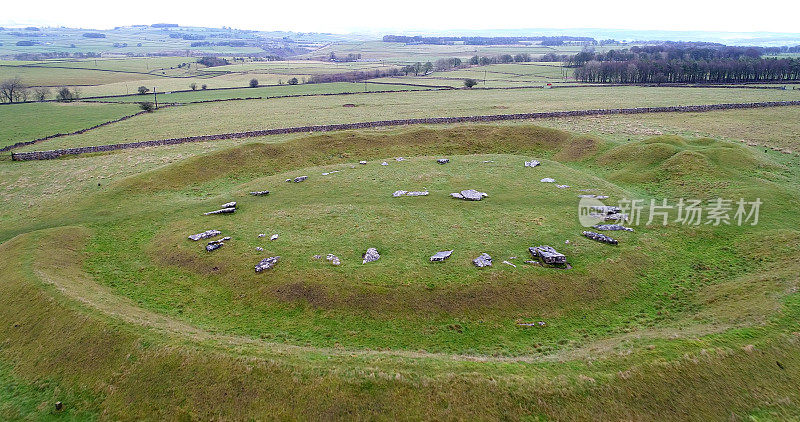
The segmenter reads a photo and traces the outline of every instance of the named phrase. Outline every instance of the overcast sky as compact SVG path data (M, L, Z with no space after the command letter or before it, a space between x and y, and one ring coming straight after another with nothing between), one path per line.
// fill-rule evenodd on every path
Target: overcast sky
M0 25L64 26L102 29L133 24L176 23L181 25L214 27L229 26L241 29L310 31L342 33L372 31L437 31L457 29L578 28L601 28L651 30L691 30L745 32L763 31L800 33L800 0L780 0L748 5L735 1L678 0L666 1L633 1L625 0L609 2L578 0L538 2L534 0L461 1L419 0L369 1L360 0L248 1L196 1L144 0L126 2L102 0L41 0L32 2L20 1L4 1L0 15ZM764 5L764 11L755 9Z

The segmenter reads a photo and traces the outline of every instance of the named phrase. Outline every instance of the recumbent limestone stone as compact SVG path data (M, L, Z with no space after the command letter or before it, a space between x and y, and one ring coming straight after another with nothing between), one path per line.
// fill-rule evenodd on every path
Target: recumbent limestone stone
M329 254L326 256L326 260L328 260L331 264L335 266L339 266L341 264L340 259L339 257L333 254Z
M380 254L378 252L376 248L369 248L363 256L363 259L362 264L366 264L367 263L376 261L380 258Z
M459 199L474 201L481 201L484 197L488 197L488 194L472 189L467 190L463 190L458 193L450 193L451 197Z
M231 214L235 212L237 208L223 208L221 209L204 213L204 215L227 214Z
M231 237L224 237L224 238L216 240L211 241L207 244L206 249L209 252L213 251L225 245L223 243L231 239Z
M476 267L481 268L489 266L492 266L492 260L491 256L486 253L483 253L473 260L473 263Z
M437 252L437 253L430 257L430 261L433 262L440 262L445 260L449 258L454 250L449 250L447 251L443 251Z
M594 232L588 231L583 231L582 234L583 236L596 241L604 243L613 245L617 245L618 241L606 235Z
M408 196L410 197L421 196L425 196L429 195L429 191L413 191L397 190L391 195L394 197Z
M188 236L189 239L193 241L197 241L217 236L218 235L222 233L218 230L217 230L211 229L213 230L208 230L204 232Z
M272 257L266 258L260 261L255 267L255 272L258 273L270 269L274 268L280 259L280 256L276 256Z
M605 231L626 231L633 232L634 230L635 229L616 224L600 224L602 225L597 225L593 226L593 228L598 230Z
M529 252L531 253L532 257L537 258L542 262L546 264L553 265L566 264L566 256L558 252L550 246L544 245L542 246L530 247Z

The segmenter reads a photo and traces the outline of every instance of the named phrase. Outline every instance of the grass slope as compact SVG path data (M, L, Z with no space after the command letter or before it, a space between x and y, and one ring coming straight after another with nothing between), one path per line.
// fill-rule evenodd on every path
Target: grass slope
M23 212L29 221L2 228L0 302L0 376L20 394L6 394L10 417L50 418L53 400L62 400L75 418L130 419L370 418L499 419L653 419L788 418L799 413L797 257L796 172L767 156L739 145L707 139L661 137L620 144L524 125L494 126L467 125L446 129L407 128L390 131L345 132L300 138L286 144L246 143L115 182L94 194ZM636 232L616 235L623 241L617 248L580 239L574 215L577 188L598 188L614 196L658 197L760 195L765 204L759 227L638 227ZM480 271L469 266L470 252L490 250L498 261L540 241L567 251L574 268L569 271L503 266ZM210 255L184 236L216 224L235 239ZM285 257L276 270L255 276L256 244ZM466 185L490 192L486 201L471 203L449 199L446 194ZM335 247L345 263L336 269L310 261L309 256ZM241 210L232 216L202 216L197 214L231 199L240 201ZM363 266L356 261L367 245L386 251L381 261ZM391 190L429 187L429 198L390 198ZM457 254L441 265L426 263L427 256L453 244ZM564 191L538 181L542 173L574 186ZM546 320L546 328L523 329L515 321ZM543 167L524 169L522 159L543 158ZM257 188L274 190L269 197L253 198L246 193ZM286 184L284 177L308 173L305 183ZM261 232L282 234L271 244L254 236ZM447 155L453 162L437 166L432 158ZM400 154L409 160L378 164ZM701 173L690 172L699 161L706 167ZM349 166L360 159L371 160L367 166ZM322 177L330 168L343 171Z

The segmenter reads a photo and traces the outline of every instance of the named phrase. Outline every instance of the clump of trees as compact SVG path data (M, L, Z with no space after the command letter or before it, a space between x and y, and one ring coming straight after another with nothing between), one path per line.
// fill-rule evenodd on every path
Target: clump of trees
M656 46L634 47L622 50L613 50L603 53L585 50L569 59L564 64L575 68L575 78L580 81L594 83L728 83L800 80L800 59L788 58L761 58L764 48L756 47L733 47L709 43L666 43Z
M460 67L462 64L462 59L455 57L449 58L442 58L437 60L434 64L435 69L439 71L449 70Z
M83 33L82 36L88 38L106 38L106 34L100 33L95 33L92 32L88 33Z
M230 64L228 60L224 58L214 57L208 56L210 57L203 57L196 62L207 67L223 66Z
M252 88L258 87L259 85L258 79L254 78L249 81L249 86Z
M361 53L350 53L346 56L342 57L335 54L335 52L331 52L329 56L329 61L336 62L354 62L361 59Z
M72 53L68 52L38 52L36 53L21 53L13 55L15 60L28 61L32 61L56 58L67 58L71 57L76 58L89 58L100 57L101 53L89 52L76 52ZM75 48L74 43L69 48Z
M610 62L615 61L656 61L660 60L671 61L675 60L694 61L702 61L756 59L761 57L765 49L760 47L738 47L712 43L688 42L666 42L660 45L642 46L634 46L629 49L609 50L604 53L595 52L593 48L585 48L579 53L567 59L565 65L570 66L581 66L590 61Z
M28 87L25 85L20 77L13 77L0 82L0 101L9 103L22 102L27 101L28 95Z
M192 91L198 90L197 89L197 84L195 83L191 83L189 86Z
M69 102L77 100L80 98L80 92L77 87L72 89L71 91L69 87L63 86L57 90L56 96L56 100L62 102Z
M299 82L297 78L296 77L292 77L292 78L288 80L288 84L291 85L297 85Z
M389 69L377 69L361 71L356 71L331 74L314 75L309 78L309 83L346 82L354 82L377 78L396 76L401 75L401 69L397 68L391 68ZM291 78L288 84L293 84Z
M472 88L478 84L478 81L474 79L470 78L468 78L463 81L464 85L467 89L471 89Z
M50 95L51 91L49 87L36 87L34 90L34 99L37 101L42 102L46 100Z
M424 65L420 62L416 62L415 64L411 65L402 66L401 70L406 76L412 73L416 76L422 75L426 75L434 69L434 65L430 62L426 62Z
M152 112L155 108L155 106L153 102L139 102L139 105L140 109L146 112Z
M516 62L530 62L534 60L531 55L527 53L522 53L514 55L506 54L488 57L486 56L478 56L476 55L470 58L469 63L471 65L481 65L481 66L493 64L502 64Z
M147 94L150 91L148 87L144 86L139 86L137 89L138 93L141 95Z

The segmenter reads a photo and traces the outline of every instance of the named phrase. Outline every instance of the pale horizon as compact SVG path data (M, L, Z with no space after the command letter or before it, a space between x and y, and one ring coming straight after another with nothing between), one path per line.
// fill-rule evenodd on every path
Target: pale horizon
M539 29L574 30L667 31L715 32L737 34L765 32L788 34L800 33L796 17L800 11L800 5L791 1L778 1L769 8L782 12L754 14L746 9L726 8L723 2L693 2L682 0L674 2L667 7L657 4L625 1L608 8L598 8L586 0L571 1L568 14L558 9L522 1L506 1L489 5L448 1L435 3L413 0L398 4L383 4L361 0L342 3L316 1L304 2L301 7L289 3L269 4L247 1L210 11L192 2L160 2L145 0L137 3L133 10L108 12L108 3L95 0L85 0L67 4L51 0L44 0L34 10L26 3L9 3L0 20L0 26L40 26L80 28L105 30L120 26L160 23L174 23L183 26L208 27L230 27L247 30L307 32L321 32L337 34L401 32L434 33L468 31L534 30Z

